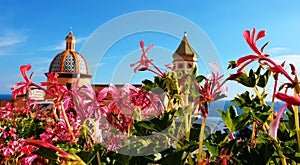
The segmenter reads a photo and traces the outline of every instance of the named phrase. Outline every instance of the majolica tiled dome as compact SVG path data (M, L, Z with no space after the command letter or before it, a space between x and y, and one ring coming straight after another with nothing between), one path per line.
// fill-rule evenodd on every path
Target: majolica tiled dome
M49 72L69 72L74 73L89 74L88 71L88 65L84 57L80 54L76 52L68 51L64 51L55 56L53 60L50 65Z
M74 37L72 32L70 32L68 36L66 38L66 50L56 55L52 61L49 68L49 72L61 72L77 74L79 73L82 74L89 74L88 69L88 64L85 58L80 54L76 52L75 51L75 44L76 38Z

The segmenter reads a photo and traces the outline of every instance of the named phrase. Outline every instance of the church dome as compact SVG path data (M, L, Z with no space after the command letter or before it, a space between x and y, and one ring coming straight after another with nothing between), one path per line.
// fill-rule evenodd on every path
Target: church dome
M66 38L66 50L56 55L52 61L49 68L49 72L59 72L77 74L89 74L88 69L88 64L86 60L83 55L79 54L80 53L75 52L75 43L76 39L71 31Z

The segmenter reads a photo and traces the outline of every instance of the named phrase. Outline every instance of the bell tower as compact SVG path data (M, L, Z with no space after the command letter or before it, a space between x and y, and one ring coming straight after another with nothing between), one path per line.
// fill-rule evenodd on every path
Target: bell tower
M183 70L188 71L192 68L195 67L197 67L198 63L197 59L198 57L197 53L195 52L189 43L186 32L185 32L182 40L180 44L177 49L173 55L173 70L176 71L181 71Z

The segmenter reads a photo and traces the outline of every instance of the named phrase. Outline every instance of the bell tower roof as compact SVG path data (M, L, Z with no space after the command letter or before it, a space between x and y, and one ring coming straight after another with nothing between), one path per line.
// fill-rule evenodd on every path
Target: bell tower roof
M186 32L184 32L184 35L182 40L180 44L175 52L175 54L179 55L180 56L196 56L196 57L198 56L196 52L194 51L189 42L187 36Z

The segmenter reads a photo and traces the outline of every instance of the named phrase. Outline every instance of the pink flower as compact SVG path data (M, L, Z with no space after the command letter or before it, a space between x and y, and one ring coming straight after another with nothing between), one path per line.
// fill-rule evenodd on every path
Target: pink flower
M89 118L96 118L96 120L99 116L99 114L97 110L98 109L97 104L97 99L94 90L90 84L86 84L85 86L81 87L78 86L79 82L80 76L78 75L76 83L74 85L72 92L73 100L74 104L73 108L75 109L76 113L79 117L82 122L86 119Z
M103 116L105 116L109 123L123 132L128 130L131 127L132 121L135 117L134 112L138 110L144 120L148 115L161 115L162 111L164 110L163 105L158 96L153 93L144 90L140 88L135 87L129 84L125 84L122 88L118 88L112 84L107 88L105 88L98 93L98 97L97 99L100 110ZM103 101L109 101L109 104L107 105L104 104Z
M15 140L17 139L17 135L15 134L16 130L16 128L10 128L9 134L12 138L13 136L14 141Z
M18 165L20 163L23 165L31 165L38 156L39 155L34 154L32 155L30 155L23 158L18 161Z
M154 44L150 44L145 51L144 44L144 43L141 39L140 44L142 51L141 59L135 63L134 64L130 64L131 68L132 67L136 65L137 65L134 69L134 73L135 73L139 70L144 70L149 69L149 65L150 61L153 61L149 59L146 53L154 46Z
M271 136L275 138L277 138L277 133L280 121L282 117L282 115L285 109L288 105L289 104L284 104L286 105L283 105L280 109L279 113L277 115L275 120L271 122L270 127L269 133L270 135Z
M165 77L166 74L164 73L152 62L153 60L148 58L147 53L154 45L155 44L150 44L145 51L144 44L144 43L141 39L140 44L142 50L142 54L140 60L135 63L131 64L130 63L130 67L132 67L137 66L134 69L134 73L136 73L138 71L143 71L147 70L158 75L158 76ZM155 69L156 70L151 69L150 66L151 64ZM167 68L169 67L168 65Z

